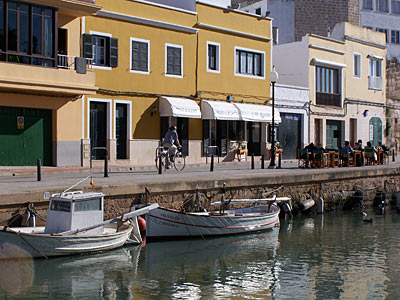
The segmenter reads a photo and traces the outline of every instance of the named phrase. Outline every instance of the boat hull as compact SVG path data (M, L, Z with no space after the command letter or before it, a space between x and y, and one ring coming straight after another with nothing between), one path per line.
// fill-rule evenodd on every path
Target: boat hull
M163 208L158 208L150 211L147 217L146 237L151 239L164 238L196 237L205 236L214 236L227 235L266 230L279 226L279 209L277 206L271 213L261 207L257 213L247 213L243 209L232 211L237 213L231 213L224 215L220 215L188 213L183 213L176 211Z
M94 235L52 235L41 233L27 233L25 229L24 232L11 229L2 229L0 232L0 259L5 258L19 258L40 257L61 256L95 252L113 249L123 246L132 232L133 226L129 224L121 226L120 231L110 229L104 234Z

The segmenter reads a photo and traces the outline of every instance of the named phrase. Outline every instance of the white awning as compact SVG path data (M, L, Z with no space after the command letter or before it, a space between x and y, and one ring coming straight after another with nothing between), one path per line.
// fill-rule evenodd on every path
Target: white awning
M235 103L234 105L239 109L241 120L245 121L260 122L272 122L272 107L264 105L259 105L239 103ZM280 123L281 121L279 110L275 109L274 114L275 114L274 119L275 123Z
M159 97L159 104L160 116L163 117L170 116L174 117L193 118L201 118L201 113L200 108L194 100L184 98L164 97Z
M202 119L223 120L241 120L240 117L239 111L235 105L231 103L217 101L213 101L201 100L201 105Z

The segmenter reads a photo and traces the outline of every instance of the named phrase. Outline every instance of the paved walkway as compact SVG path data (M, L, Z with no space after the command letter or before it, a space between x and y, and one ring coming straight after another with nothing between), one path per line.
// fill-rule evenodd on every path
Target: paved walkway
M306 181L335 179L368 176L373 176L377 174L398 173L400 163L391 161L388 165L357 167L318 169L298 169L297 160L282 161L282 169L268 169L269 162L265 162L266 169L261 169L259 159L255 164L255 169L251 169L251 162L231 163L215 163L214 172L210 172L210 165L187 166L181 173L171 169L160 175L155 167L128 168L110 168L109 177L105 178L103 168L92 169L92 173L88 168L64 168L46 167L42 168L42 180L37 182L36 167L0 167L0 205L16 203L24 203L28 201L43 201L45 191L52 193L63 191L88 176L93 175L96 188L108 195L135 194L143 192L145 187L151 187L151 191L176 191L190 189L220 187L225 182L231 186L253 186L267 184L279 184L291 180L291 182L302 182ZM79 185L77 189L89 189L89 179Z

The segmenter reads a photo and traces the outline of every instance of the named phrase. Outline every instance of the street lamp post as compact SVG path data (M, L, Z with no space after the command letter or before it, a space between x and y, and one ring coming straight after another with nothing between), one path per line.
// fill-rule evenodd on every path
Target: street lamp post
M269 76L270 81L272 85L272 117L271 138L271 159L270 163L269 168L274 169L276 168L275 159L276 152L275 149L275 112L274 114L275 106L275 84L278 80L278 74L276 71L274 66L273 69L270 73Z

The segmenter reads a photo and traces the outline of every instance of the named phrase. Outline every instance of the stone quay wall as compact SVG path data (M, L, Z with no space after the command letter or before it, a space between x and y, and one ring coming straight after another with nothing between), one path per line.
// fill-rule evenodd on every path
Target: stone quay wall
M382 191L386 197L387 205L391 204L392 194L400 191L400 177L399 166L375 166L377 167L302 170L288 170L280 175L272 172L268 173L252 175L245 174L239 178L228 178L223 176L211 178L171 182L161 182L149 184L119 184L96 186L96 191L105 193L105 219L107 219L129 212L132 206L148 203L157 203L164 208L181 209L185 201L198 192L199 205L210 211L210 203L221 200L221 193L224 182L226 189L225 198L240 198L253 199L267 196L270 192L277 190L276 195L291 197L294 211L298 211L300 203L305 200L323 198L326 212L334 210L340 210L359 204L359 200L363 199L363 205L370 206L378 190ZM18 207L22 207L23 203L13 205L6 205L0 206L0 221L7 220ZM41 217L46 218L48 202L42 201L33 201ZM360 195L361 191L362 197L354 197ZM37 220L39 225L41 220Z

